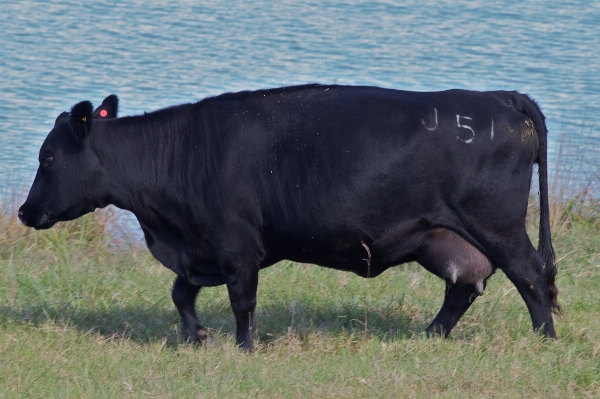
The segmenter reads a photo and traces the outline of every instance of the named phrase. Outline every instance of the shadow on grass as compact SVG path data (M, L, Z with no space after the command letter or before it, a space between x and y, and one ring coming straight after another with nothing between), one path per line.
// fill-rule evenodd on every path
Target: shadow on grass
M54 329L75 330L85 334L99 334L102 339L122 338L141 344L164 342L168 346L173 347L181 344L179 317L176 310L150 306L130 307L115 307L105 310L90 310L77 308L72 301L47 304L36 304L22 308L0 305L0 325L10 322L42 328L48 324ZM350 336L359 336L365 333L365 315L364 308L347 303L341 304L306 306L296 305L292 311L287 304L272 304L258 308L255 317L255 332L262 343L267 344L292 335L303 340L313 334L344 338ZM367 311L367 333L370 338L374 336L384 341L408 338L423 331L426 325L412 320L401 312L396 306L388 308L374 308ZM228 308L212 306L207 309L198 309L199 317L202 324L207 327L213 336L226 335L230 338L234 335L235 327L233 315Z
M15 308L8 306L0 306L0 319L24 325L30 325L34 327L42 327L46 325L51 325L53 329L76 330L86 334L99 334L105 338L125 338L140 343L161 342L165 340L177 342L177 331L174 327L178 321L177 312L168 310L150 307L128 308L114 308L107 310L86 310L73 308L71 302L61 302L49 304L35 304L21 308Z

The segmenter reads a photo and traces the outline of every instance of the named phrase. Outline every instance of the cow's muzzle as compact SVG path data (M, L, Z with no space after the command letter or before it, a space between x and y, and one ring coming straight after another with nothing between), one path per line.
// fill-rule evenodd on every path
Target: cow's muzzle
M19 219L24 225L28 227L32 227L36 229L46 229L52 227L54 224L54 222L49 222L48 217L44 215L40 216L36 215L34 211L26 204L23 204L20 208L17 215Z

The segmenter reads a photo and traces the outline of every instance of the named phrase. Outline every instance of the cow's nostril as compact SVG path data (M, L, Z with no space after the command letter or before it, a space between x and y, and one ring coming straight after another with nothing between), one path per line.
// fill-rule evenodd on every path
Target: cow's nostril
M24 224L26 224L26 215L24 211L23 210L19 210L18 213L18 217L20 221Z

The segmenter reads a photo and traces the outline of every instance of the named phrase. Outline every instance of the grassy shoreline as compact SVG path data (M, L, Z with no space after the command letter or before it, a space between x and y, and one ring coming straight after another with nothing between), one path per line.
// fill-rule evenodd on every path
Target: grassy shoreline
M445 284L416 264L397 266L375 279L365 280L352 274L286 261L260 272L256 320L257 351L245 356L234 347L234 324L225 287L202 289L196 306L202 323L213 330L207 345L198 348L180 343L177 312L169 297L174 274L156 262L142 245L115 243L114 235L115 214L105 210L39 233L22 227L8 206L0 214L0 397L289 397L546 397L600 397L600 282L596 277L600 269L600 224L597 218L597 203L586 193L553 203L552 225L559 272L557 279L564 315L555 319L559 341L548 342L532 332L529 314L515 288L500 271L491 278L485 293L464 316L448 340L426 339L422 332L440 308ZM533 242L537 243L536 206L532 203L528 220Z

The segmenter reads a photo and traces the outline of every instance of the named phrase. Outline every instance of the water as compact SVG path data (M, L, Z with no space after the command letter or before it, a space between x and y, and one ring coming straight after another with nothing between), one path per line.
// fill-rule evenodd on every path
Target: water
M482 1L351 1L293 2L287 0L242 2L161 1L93 2L3 0L0 10L0 182L6 197L6 187L29 187L37 165L37 151L58 114L84 98L97 105L109 93L120 95L120 115L131 115L224 92L312 82L373 85L410 90L442 90L450 88L519 90L534 96L549 119L551 161L558 154L559 143L565 136L573 155L593 162L600 133L598 115L600 100L600 1L530 1L517 5L511 1L497 1L492 5Z

